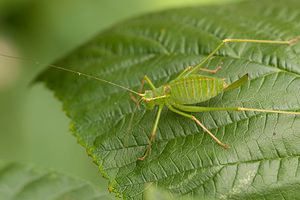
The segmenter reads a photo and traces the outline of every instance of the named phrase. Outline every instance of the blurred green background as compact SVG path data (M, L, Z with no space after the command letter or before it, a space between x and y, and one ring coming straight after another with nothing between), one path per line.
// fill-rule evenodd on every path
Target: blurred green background
M98 172L98 168L87 155L84 148L77 144L76 139L69 130L69 120L63 113L61 103L54 97L53 93L48 90L41 84L30 85L30 83L38 73L46 67L27 62L0 57L0 159L33 163L46 168L53 168L88 180L99 185L106 193L107 189L107 181ZM0 53L31 58L46 63L50 63L63 56L101 31L113 24L134 16L159 10L185 6L232 2L236 0L106 0L0 0Z

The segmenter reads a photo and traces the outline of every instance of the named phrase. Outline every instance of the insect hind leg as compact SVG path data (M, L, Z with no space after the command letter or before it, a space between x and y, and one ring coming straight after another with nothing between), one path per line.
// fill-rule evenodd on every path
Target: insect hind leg
M216 48L205 58L198 64L192 69L186 72L187 73L183 76L188 76L196 73L213 55L221 48L226 44L230 42L231 43L248 43L267 44L282 44L291 45L292 43L296 43L300 38L300 36L298 36L293 39L285 41L271 40L263 40L245 39L234 39L230 38L222 40Z

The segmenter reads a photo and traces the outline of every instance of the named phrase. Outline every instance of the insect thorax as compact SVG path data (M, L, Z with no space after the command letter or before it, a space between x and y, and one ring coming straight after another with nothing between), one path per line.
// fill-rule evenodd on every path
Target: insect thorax
M223 79L208 76L198 75L193 75L188 77L179 79L170 83L170 97L169 95L170 100L176 103L181 104L193 104L205 101L209 99L214 97L223 91L223 90L226 86L226 84Z
M168 85L166 86L162 86L152 90L146 90L145 92L145 96L143 98L148 109L152 109L155 105L159 104L163 104L165 100L169 95L168 96L168 91L170 87Z

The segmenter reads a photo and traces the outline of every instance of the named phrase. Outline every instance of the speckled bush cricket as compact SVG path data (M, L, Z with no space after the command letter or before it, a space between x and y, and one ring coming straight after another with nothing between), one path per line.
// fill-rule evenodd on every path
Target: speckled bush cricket
M223 111L250 111L289 114L300 115L300 112L293 112L274 110L268 110L251 108L237 107L224 108L218 107L201 107L193 105L211 99L219 94L239 87L248 81L248 74L246 74L242 77L228 86L223 79L210 76L196 74L197 71L203 71L212 73L216 73L221 67L221 66L214 70L203 69L202 67L216 52L228 42L278 44L285 44L289 45L296 42L300 37L300 35L294 39L287 41L260 40L242 39L225 39L204 59L198 64L193 67L189 66L176 78L165 85L156 88L149 78L145 75L142 80L142 83L139 92L137 92L125 87L103 79L69 69L54 65L47 65L47 66L58 69L74 73L110 84L122 88L139 96L136 100L131 93L131 98L136 104L136 105L129 123L129 130L137 106L142 99L147 107L145 108L152 110L158 104L158 110L152 132L152 135L147 149L143 157L137 159L144 160L147 156L149 152L151 144L157 129L160 116L164 105L166 105L168 109L178 114L189 118L193 120L207 132L217 143L225 148L229 148L229 146L225 145L217 138L197 119L192 115L185 112ZM149 84L152 90L147 90L142 93L143 88L145 81ZM23 59L22 58L1 54L1 56L19 59Z

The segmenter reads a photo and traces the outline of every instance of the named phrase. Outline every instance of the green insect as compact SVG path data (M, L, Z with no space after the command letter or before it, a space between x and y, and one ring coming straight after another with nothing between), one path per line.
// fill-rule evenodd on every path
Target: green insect
M62 67L53 65L48 65L48 66L62 70L72 72L116 86L129 91L138 95L138 98L134 98L131 93L131 98L136 104L136 105L129 124L131 124L135 111L139 102L142 100L148 109L152 110L158 104L158 110L154 124L150 141L147 149L144 155L138 160L144 160L149 153L150 147L158 126L159 121L163 107L166 105L168 109L178 114L189 118L193 120L207 132L217 143L225 148L230 148L225 144L224 144L217 138L194 116L188 113L193 112L216 111L251 111L264 112L288 114L300 115L300 112L291 112L275 110L268 110L251 108L235 107L226 108L214 107L201 107L192 105L203 102L212 98L223 92L231 90L241 86L248 81L248 74L246 74L242 77L229 85L226 85L225 79L218 78L210 76L196 74L196 72L201 71L215 73L222 68L220 66L214 70L203 69L202 67L219 49L229 42L259 43L278 44L287 44L289 45L296 42L300 37L300 35L294 39L287 41L260 40L240 39L225 39L204 59L200 63L193 67L188 67L176 78L165 85L156 88L149 78L145 75L142 80L140 91L136 92L130 89L103 79ZM149 84L152 90L147 90L142 93L141 94L145 81ZM2 56L16 58L16 57L1 54Z

